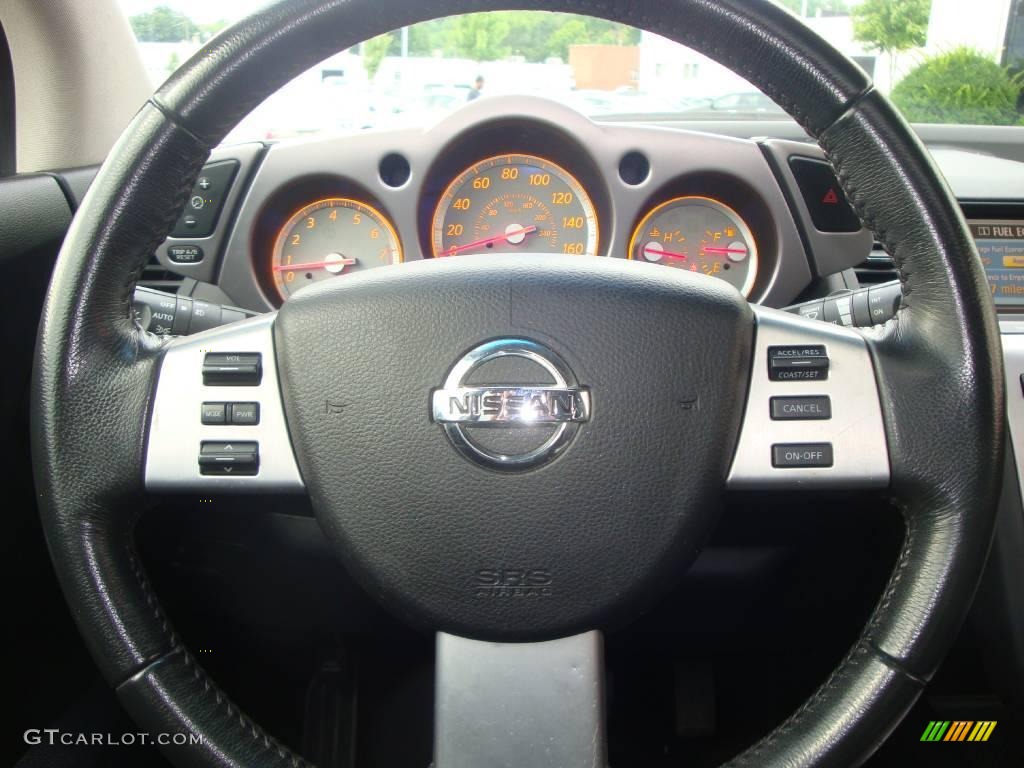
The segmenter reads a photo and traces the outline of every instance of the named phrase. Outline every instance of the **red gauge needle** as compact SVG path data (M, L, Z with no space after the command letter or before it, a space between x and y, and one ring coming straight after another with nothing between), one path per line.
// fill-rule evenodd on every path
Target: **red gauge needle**
M532 225L515 230L487 238L482 239L462 245L449 247L439 255L444 256L450 256L462 251L483 246L490 244L508 240L520 234L527 235L537 231L537 227Z
M659 246L655 245L651 246L650 244L644 247L644 253L650 253L675 259L683 260L687 260L688 256L685 254L664 250Z
M747 249L742 249L719 247L713 247L709 246L702 249L706 252L725 254L734 253L743 254L747 253Z
M284 265L276 265L272 268L274 272L293 270L314 269L323 268L334 265L351 266L356 265L356 260L352 258L344 258L339 260L325 261Z

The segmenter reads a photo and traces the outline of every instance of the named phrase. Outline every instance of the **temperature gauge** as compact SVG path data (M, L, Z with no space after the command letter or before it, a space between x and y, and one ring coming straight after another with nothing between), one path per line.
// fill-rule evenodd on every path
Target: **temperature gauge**
M758 264L756 243L750 230L739 214L719 201L699 196L685 196L671 199L659 205L646 214L637 226L630 241L629 258L697 272L725 280L735 286L744 296L748 296L755 282Z

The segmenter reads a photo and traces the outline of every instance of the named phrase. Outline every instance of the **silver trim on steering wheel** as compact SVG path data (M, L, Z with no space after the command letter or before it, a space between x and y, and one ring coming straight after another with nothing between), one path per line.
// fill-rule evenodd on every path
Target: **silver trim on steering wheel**
M166 348L160 370L149 430L145 467L145 487L152 491L208 490L215 491L250 491L254 490L301 491L305 488L294 455L284 415L274 351L273 328L277 313L269 313L258 317L173 341ZM207 353L257 353L261 356L262 376L256 386L209 386L204 384L203 369ZM235 445L240 442L258 444L258 467L255 474L202 474L199 458L203 443ZM204 403L234 403L258 403L258 424L202 424L201 414Z
M873 364L865 339L854 331L776 310L755 306L756 336L749 391L740 436L727 482L731 489L804 488L827 489L883 488L891 480L888 447ZM827 378L772 380L769 374L770 350L823 347L828 360ZM772 399L828 399L828 418L773 418ZM777 466L777 449L786 446L794 456L793 466ZM801 466L801 451L810 461L829 466Z

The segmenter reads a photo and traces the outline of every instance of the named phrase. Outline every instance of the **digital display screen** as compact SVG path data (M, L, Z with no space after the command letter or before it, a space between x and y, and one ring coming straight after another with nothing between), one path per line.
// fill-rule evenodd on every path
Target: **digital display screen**
M1002 307L1024 307L1024 220L969 221L970 229L985 268L993 298L996 304Z

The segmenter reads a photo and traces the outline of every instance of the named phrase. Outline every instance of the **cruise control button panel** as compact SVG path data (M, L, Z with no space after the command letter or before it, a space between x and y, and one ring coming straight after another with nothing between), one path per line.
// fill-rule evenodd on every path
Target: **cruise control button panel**
M890 475L887 441L873 363L865 338L852 329L762 307L753 307L757 324L749 388L739 439L727 480L728 487L739 490L782 489L835 489L882 488L888 484Z
M828 378L830 363L825 347L821 345L810 345L806 346L787 346L770 347L768 351L769 378L773 381L798 381L823 380Z

